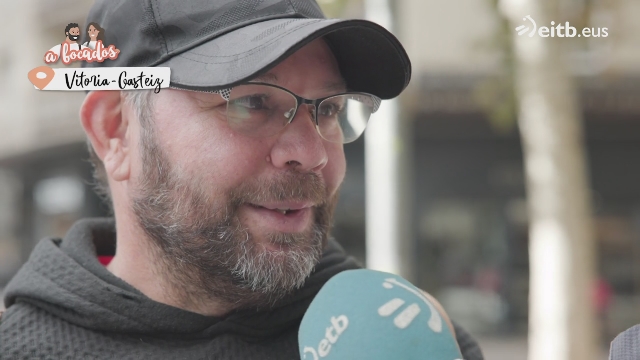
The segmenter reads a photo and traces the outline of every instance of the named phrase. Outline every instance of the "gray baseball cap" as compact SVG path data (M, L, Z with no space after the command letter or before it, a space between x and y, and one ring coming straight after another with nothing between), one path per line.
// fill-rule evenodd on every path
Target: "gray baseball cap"
M104 45L116 45L120 52L117 59L83 64L88 67L106 66L121 67L165 66L171 68L171 87L190 90L211 91L233 86L251 79L265 72L305 45L318 38L324 38L334 53L349 90L367 92L384 99L396 97L408 85L411 75L411 63L403 47L394 35L375 23L363 20L326 19L317 3L312 0L97 0L88 15L87 23L95 22L104 29Z

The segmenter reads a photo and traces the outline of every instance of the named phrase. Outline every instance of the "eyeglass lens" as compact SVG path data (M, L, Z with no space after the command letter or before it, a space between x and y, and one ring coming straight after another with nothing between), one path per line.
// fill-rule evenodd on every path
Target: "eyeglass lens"
M281 131L292 119L296 110L297 100L291 93L281 89L265 85L248 84L234 87L231 91L227 107L227 116L229 124L234 130L246 135L256 137L265 137L274 135ZM318 106L316 117L319 134L327 141L345 143L354 141L363 133L374 107L374 102L371 95L352 93L333 96L322 101ZM299 111L305 111L305 107L301 106Z

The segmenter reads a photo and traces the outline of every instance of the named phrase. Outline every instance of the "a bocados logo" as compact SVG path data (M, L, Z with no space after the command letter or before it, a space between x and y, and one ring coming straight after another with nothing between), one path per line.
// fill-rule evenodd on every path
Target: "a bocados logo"
M112 60L116 60L120 51L113 45L104 45L105 34L105 30L96 23L92 22L87 25L85 33L85 43L81 42L80 35L80 26L76 23L70 23L64 28L65 39L62 43L54 46L44 54L44 59L45 63L52 64L61 60L64 65L68 65L75 61L98 62L102 62L107 59Z

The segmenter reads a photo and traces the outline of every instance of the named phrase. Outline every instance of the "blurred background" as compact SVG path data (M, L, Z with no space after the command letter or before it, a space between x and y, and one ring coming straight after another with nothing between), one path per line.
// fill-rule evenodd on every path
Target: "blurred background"
M413 250L406 261L413 264L410 277L417 286L435 295L452 317L479 340L487 359L527 359L530 269L529 221L523 148L519 129L513 39L514 28L501 13L500 4L490 0L389 0L394 32L406 47L413 64L413 82L397 102L407 152L408 210L404 212L411 235L406 241ZM78 218L107 215L107 208L93 192L85 138L77 115L84 93L38 92L27 80L27 71L42 64L45 51L64 40L64 29L68 22L77 22L83 30L91 0L23 0L0 2L0 216L0 291L17 271L39 239L48 236L61 237ZM640 321L640 112L640 2L636 0L562 1L563 20L577 27L608 27L608 37L565 39L568 67L578 101L593 227L595 257L592 299L583 299L594 306L603 355L614 335ZM333 233L349 252L366 264L365 139L345 146L348 168ZM329 17L360 18L367 16L365 0L318 0Z

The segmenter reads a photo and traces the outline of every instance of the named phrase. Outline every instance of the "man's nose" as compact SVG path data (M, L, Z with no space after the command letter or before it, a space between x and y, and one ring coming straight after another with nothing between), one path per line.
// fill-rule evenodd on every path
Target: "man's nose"
M271 152L271 159L275 167L288 167L300 171L311 171L318 172L327 164L328 158L324 141L319 134L317 130L313 115L315 108L311 105L302 104L298 110L293 120L284 128Z

